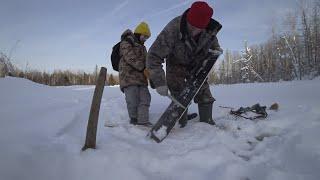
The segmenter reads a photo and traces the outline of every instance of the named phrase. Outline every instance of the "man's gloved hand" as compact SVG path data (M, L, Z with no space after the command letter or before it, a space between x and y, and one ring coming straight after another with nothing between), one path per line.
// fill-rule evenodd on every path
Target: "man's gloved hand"
M161 95L162 96L168 96L168 88L165 84L164 86L160 86L156 88L157 93Z

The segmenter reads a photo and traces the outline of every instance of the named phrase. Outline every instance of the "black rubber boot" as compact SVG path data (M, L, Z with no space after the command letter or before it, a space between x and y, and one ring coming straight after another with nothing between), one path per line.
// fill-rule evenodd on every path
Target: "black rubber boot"
M154 125L152 123L148 122L144 123L137 123L134 125L139 125L148 127L152 127Z
M215 125L215 123L212 118L212 110L213 104L211 103L207 103L209 104L198 104L199 115L200 117L200 122L204 122L209 124L211 125Z
M187 119L188 121L193 119L197 117L199 115L196 113L192 113L187 115Z
M188 119L187 118L187 109L179 121L180 127L180 128L184 128L187 124Z
M136 125L137 123L137 119L135 118L131 118L130 120L130 124Z

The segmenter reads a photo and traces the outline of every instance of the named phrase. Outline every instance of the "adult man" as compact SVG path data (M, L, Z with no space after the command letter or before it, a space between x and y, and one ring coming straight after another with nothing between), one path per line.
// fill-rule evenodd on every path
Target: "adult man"
M191 69L197 62L211 54L215 55L223 53L216 36L219 31L222 27L220 23L211 18L213 14L213 9L205 2L198 1L193 3L191 7L184 12L182 16L179 16L170 21L158 36L148 52L146 65L150 75L150 79L153 83L158 93L163 96L167 96L169 90L173 96L177 96L182 91L185 86L185 83ZM194 100L198 105L200 121L213 125L215 124L212 118L212 105L215 100L212 96L209 88L209 84L206 81L194 99ZM187 110L179 122L183 128L187 123ZM166 59L166 75L161 67Z

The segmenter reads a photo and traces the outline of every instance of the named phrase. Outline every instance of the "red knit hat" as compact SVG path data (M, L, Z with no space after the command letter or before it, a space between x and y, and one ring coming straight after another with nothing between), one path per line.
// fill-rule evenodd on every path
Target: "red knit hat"
M196 1L198 2L194 2L191 7L187 13L187 21L193 26L201 29L205 29L209 23L211 18L213 14L213 10L206 2Z

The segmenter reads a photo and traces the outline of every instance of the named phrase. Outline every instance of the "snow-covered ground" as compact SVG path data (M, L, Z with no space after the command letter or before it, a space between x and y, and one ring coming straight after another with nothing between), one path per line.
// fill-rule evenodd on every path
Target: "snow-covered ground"
M147 130L142 128L129 125L124 96L117 87L106 87L104 93L100 114L97 142L97 149L80 152L84 142L87 122L94 86L50 87L33 83L27 80L14 78L0 78L0 180L88 180L115 180L119 179L142 180L156 179L167 180L186 179L253 180L293 180L297 179L306 180L320 180L320 80L273 83L222 85L211 88L217 100L214 109L214 117L220 128L201 123L197 119L190 121L186 128L181 129L176 127L168 137L159 145L146 137ZM262 105L270 105L276 101L281 106L278 112L268 111L269 115L267 119L254 122L249 120L235 118L228 114L228 109L219 108L218 105L235 107L252 105L258 102ZM151 89L152 101L150 110L151 122L154 123L169 103L168 99L159 96ZM189 112L197 112L197 106L192 104ZM112 129L104 125L118 125Z

